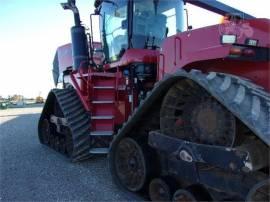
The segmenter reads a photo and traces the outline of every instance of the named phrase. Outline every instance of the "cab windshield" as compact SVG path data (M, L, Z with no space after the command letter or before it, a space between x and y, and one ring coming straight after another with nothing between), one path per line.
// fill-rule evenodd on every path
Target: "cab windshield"
M183 2L178 0L134 0L133 13L133 24L132 43L132 47L134 48L155 47L153 46L160 47L162 42L164 38L174 35L179 32L183 31L183 16L182 18L183 10Z
M128 47L141 49L160 47L163 40L167 37L183 31L183 2L179 0L133 0L132 15L128 15L128 5L129 1L125 0L114 0L113 2L107 1L109 2L103 1L100 12L101 16L100 25L102 32L102 40L106 62L112 62L118 60ZM128 30L128 22L132 22L132 29ZM133 19L128 19L128 16ZM131 36L130 40L127 39Z
M114 61L118 60L120 54L126 50L128 46L128 38L127 27L123 26L124 22L127 22L127 2L129 1L124 1L118 0L120 1L114 1L115 3L113 4L104 2L101 9L101 18L102 38L104 50L104 53L107 61Z

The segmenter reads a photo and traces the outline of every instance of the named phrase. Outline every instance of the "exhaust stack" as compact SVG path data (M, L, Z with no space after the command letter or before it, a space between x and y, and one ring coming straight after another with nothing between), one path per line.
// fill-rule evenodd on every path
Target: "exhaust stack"
M88 67L89 65L89 53L87 37L85 32L85 28L81 25L80 17L78 9L76 6L76 1L74 0L67 0L69 1L65 3L61 3L62 8L65 10L71 10L73 13L75 26L72 27L71 30L72 53L73 65L73 70L78 70L83 67Z

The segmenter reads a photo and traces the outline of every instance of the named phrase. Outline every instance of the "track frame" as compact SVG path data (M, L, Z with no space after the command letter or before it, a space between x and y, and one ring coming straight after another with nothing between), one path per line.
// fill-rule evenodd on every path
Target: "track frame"
M162 173L166 173L168 175L173 176L180 181L186 181L189 185L199 184L207 189L214 199L217 192L226 193L226 197L233 200L238 199L245 199L251 188L263 179L267 179L267 177L255 172L251 172L250 168L252 168L252 162L249 162L250 158L250 151L244 151L241 149L234 149L226 147L198 144L167 136L157 131L152 131L149 135L148 143L152 148L156 149L165 160L162 163ZM220 196L215 200L220 200ZM267 162L267 156L265 160ZM216 192L212 194L211 192Z
M257 143L250 144L245 146L245 148L241 147L232 148L228 147L200 144L176 138L163 134L158 131L151 131L148 138L148 144L153 148L159 151L165 152L168 158L173 158L184 161L190 163L194 162L197 163L202 163L221 168L222 169L234 172L243 172L247 173L258 170L263 167L267 166L268 155L267 154L267 148L262 143L258 143L256 147L261 149L256 151L255 152L252 145ZM260 165L258 168L258 164Z

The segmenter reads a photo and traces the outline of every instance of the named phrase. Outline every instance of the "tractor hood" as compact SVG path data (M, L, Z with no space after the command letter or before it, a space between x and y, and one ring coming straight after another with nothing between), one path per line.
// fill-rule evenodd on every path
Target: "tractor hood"
M250 20L242 20L237 23L233 22L225 23L201 28L189 31L184 32L168 38L164 41L161 52L162 57L160 60L160 65L166 67L173 67L177 68L182 67L193 62L215 59L222 58L226 58L232 45L241 45L248 46L247 41L250 39L258 41L256 47L265 48L270 48L270 41L269 37L270 21L269 19L252 19ZM222 44L221 39L223 35L235 35L236 39L235 43L229 44ZM165 62L164 59L164 55L165 57Z

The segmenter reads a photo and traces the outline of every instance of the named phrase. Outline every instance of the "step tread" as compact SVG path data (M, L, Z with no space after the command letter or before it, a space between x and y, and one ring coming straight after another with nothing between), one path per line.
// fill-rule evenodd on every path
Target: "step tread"
M118 90L122 91L126 90L126 86L124 85L119 85L118 88Z
M78 78L91 76L100 77L105 77L116 78L116 74L115 73L111 73L105 72L107 73L103 72L93 72L89 74L87 73L83 74L79 76L78 77Z
M113 116L109 116L111 115L107 116L102 115L100 116L93 116L90 118L94 120L107 119L112 119L115 117Z
M90 149L89 153L94 154L108 154L109 152L109 148L93 148L91 149Z
M113 86L93 86L93 89L115 89L115 87Z
M92 103L95 104L112 104L116 101L112 100L93 100Z
M112 131L91 131L90 135L93 136L112 136L114 132Z

